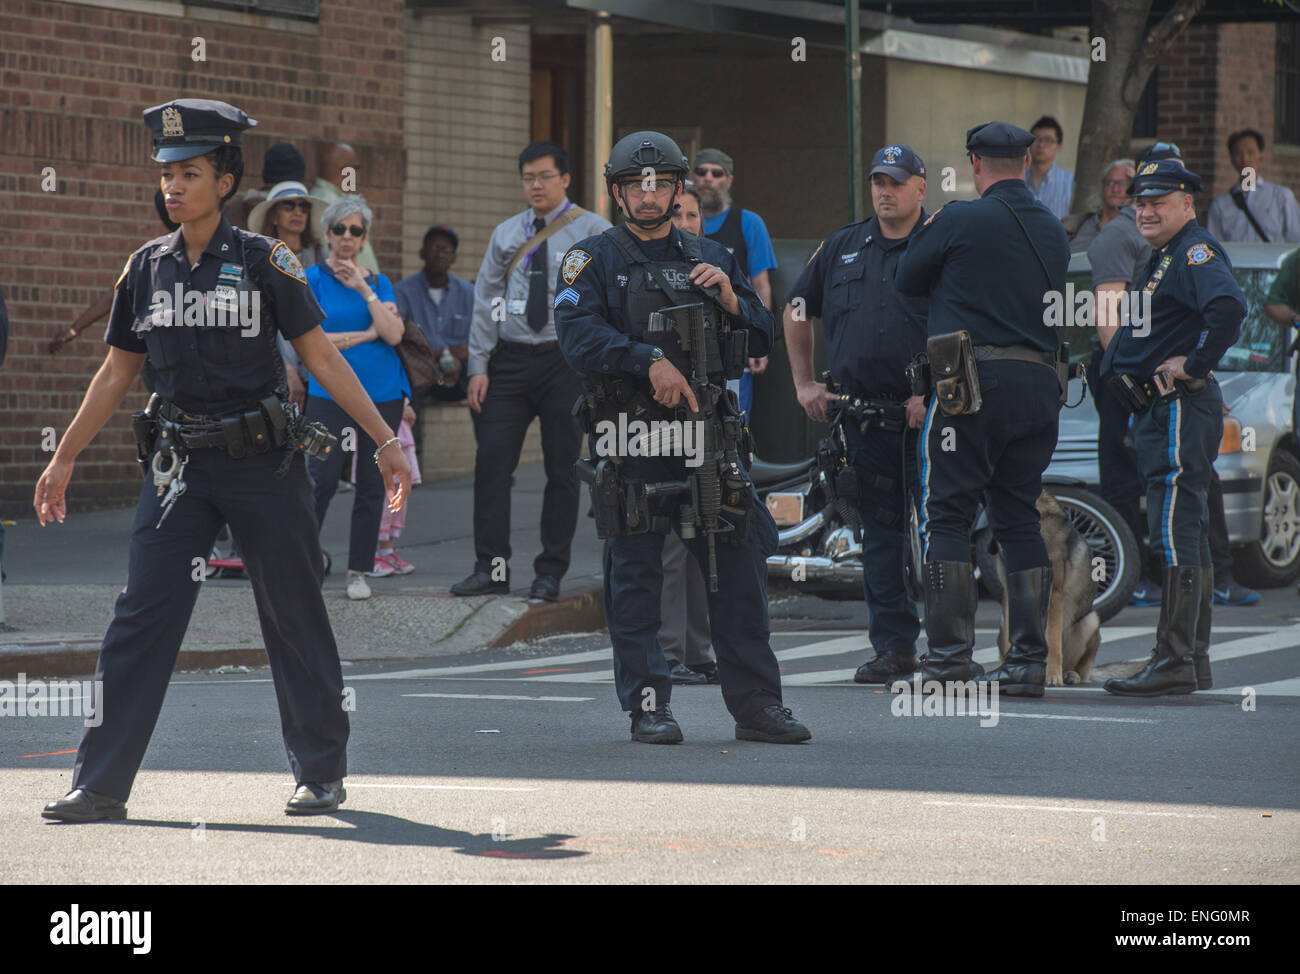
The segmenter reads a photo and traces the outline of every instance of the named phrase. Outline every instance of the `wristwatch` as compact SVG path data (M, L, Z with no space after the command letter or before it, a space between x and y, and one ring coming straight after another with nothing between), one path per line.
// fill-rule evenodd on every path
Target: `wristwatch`
M661 360L665 357L663 350L658 347L652 347L650 353L649 359L652 364Z

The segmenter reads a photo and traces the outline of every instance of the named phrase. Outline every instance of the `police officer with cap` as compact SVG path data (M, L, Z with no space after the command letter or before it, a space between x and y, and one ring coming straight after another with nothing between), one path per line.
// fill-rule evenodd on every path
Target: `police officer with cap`
M330 813L343 801L348 725L338 653L319 587L323 568L304 450L317 454L333 447L319 429L306 426L289 400L275 335L283 334L321 383L381 445L374 458L387 484L400 477L390 503L399 507L409 490L410 471L394 433L382 420L349 367L319 326L323 317L293 251L279 241L230 227L220 206L237 191L243 168L240 134L257 123L229 103L182 98L145 111L168 213L181 227L140 247L128 260L117 282L107 335L108 354L35 490L34 504L40 525L66 516L66 493L76 458L119 407L147 356L156 369L156 394L133 421L142 462L149 464L132 525L128 580L99 653L96 677L103 687L97 725L87 727L79 747L70 794L46 806L43 817L72 823L119 819L149 742L204 574L202 567L222 523L229 523L239 543L253 589L275 687L286 751L298 785L285 809L288 814Z
M1133 440L1145 485L1150 538L1158 539L1164 556L1161 608L1153 654L1144 668L1131 678L1107 680L1104 688L1115 695L1144 697L1188 693L1211 686L1208 646L1213 589L1207 496L1223 429L1222 394L1211 371L1238 336L1248 307L1222 245L1196 222L1193 193L1203 191L1199 176L1186 170L1178 158L1143 163L1130 186L1139 230L1154 250L1139 281L1143 291L1151 296L1151 320L1140 336L1133 328L1120 328L1107 347L1101 369L1102 380L1133 409Z
M902 296L894 286L894 272L915 228L924 218L925 164L909 145L898 144L882 147L871 161L870 178L874 216L842 228L821 243L788 294L784 314L784 328L798 400L811 420L826 422L827 404L838 397L813 379L813 336L810 317L821 317L828 350L828 367L840 393L866 402L872 411L862 419L846 421L845 436L858 483L858 505L863 521L862 563L870 642L876 656L858 668L854 681L866 684L889 683L916 670L915 645L920 628L916 607L906 590L902 574L906 519L905 490L919 507L917 472L917 432L925 417L925 399L912 393L906 374L907 365L925 349L927 298Z
M630 134L615 145L604 171L607 189L626 222L578 243L565 254L556 288L555 323L562 352L569 365L582 374L599 422L672 421L683 414L682 404L698 417L702 406L684 372L691 371L676 332L655 329L674 307L704 304L710 324L701 353L714 365L730 351L741 365L746 351L738 336L748 334L748 355L767 354L774 323L734 259L719 243L678 231L671 222L689 164L674 141L660 133L645 131ZM732 534L716 534L716 591L709 591L709 614L723 698L734 719L737 739L796 744L812 735L782 704L779 668L769 643L765 558L776 550L777 532L771 516L757 498L742 465L732 465L738 485L725 491ZM684 739L669 706L672 683L664 656L658 647L664 534L676 529L709 578L707 537L686 528L687 499L677 493L649 498L646 511L630 509L606 542L604 604L615 657L615 685L622 709L632 714L631 737L644 743L673 744ZM597 439L593 444L593 460L616 463L630 496L636 484L690 482L713 458L684 456L645 456L639 446L619 443L613 458ZM724 393L715 419L734 432L740 420L733 393ZM706 392L716 397L726 377L710 366ZM723 342L722 312L737 332Z
M982 667L972 661L976 591L970 555L970 529L980 503L987 498L989 518L1007 567L1010 648L1002 666L984 676L1010 695L1042 696L1046 677L1045 623L1052 578L1035 504L1057 439L1061 382L1056 368L1058 337L1043 321L1044 299L1051 292L1063 293L1069 259L1068 240L1060 221L1036 201L1023 180L1032 134L1004 122L990 122L967 131L966 145L979 200L949 203L916 230L899 264L895 284L903 294L930 297L928 323L930 370L936 388L930 399L921 440L924 576L928 649L920 670L926 680L965 681L982 677ZM963 331L969 333L969 346L955 338L939 338Z

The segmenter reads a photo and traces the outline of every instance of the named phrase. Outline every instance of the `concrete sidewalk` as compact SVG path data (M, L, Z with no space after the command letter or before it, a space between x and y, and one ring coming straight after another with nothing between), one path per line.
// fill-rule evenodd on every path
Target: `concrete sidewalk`
M584 489L570 567L557 603L530 603L525 599L533 578L532 561L540 551L539 524L545 477L541 463L519 467L512 497L511 596L459 598L448 595L449 587L466 576L474 567L472 476L416 486L408 505L406 529L396 548L417 569L407 576L368 580L374 594L368 601L350 602L345 595L346 554L353 492L336 494L323 528L321 541L334 560L323 591L343 660L419 658L460 653L553 633L591 631L604 627L600 596L602 544L595 536ZM8 628L0 628L0 679L26 672L30 677L92 673L100 642L111 618L115 598L125 585L133 508L71 515L62 523L38 527L33 515L6 530L4 597ZM205 580L181 653L179 668L266 663L250 582L236 578Z

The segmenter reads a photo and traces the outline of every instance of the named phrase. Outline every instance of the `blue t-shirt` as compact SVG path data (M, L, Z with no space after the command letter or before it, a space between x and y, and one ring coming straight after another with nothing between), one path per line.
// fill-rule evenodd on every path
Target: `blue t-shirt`
M747 252L748 274L751 279L766 270L776 269L777 265L775 255L767 229L761 217L752 211L741 209L741 228ZM715 233L720 229L730 211L730 207L716 216L703 218L703 228L705 236Z
M394 347L380 338L339 350L357 376L368 396L377 403L400 399L410 394L408 380ZM305 270L308 284L326 316L320 327L328 333L363 331L373 323L366 299L361 294L339 282L326 264L317 264ZM394 291L388 279L383 273L377 276L367 274L367 280L380 301L394 301ZM309 376L308 393L312 397L331 398L314 376Z

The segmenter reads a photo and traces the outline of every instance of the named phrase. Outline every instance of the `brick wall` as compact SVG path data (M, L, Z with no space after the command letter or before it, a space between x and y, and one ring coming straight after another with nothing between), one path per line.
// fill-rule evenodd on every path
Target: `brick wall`
M259 185L262 154L273 141L292 141L307 158L307 183L315 180L319 145L339 139L349 141L359 153L358 187L376 210L374 242L382 268L401 267L401 188L403 181L403 0L372 0L360 9L342 0L322 0L319 23L307 23L163 3L127 4L151 12L46 0L6 0L0 16L0 208L10 225L0 257L0 275L10 318L9 358L0 373L0 512L26 517L34 483L49 456L40 449L42 427L64 431L104 353L102 323L52 357L45 349L50 337L111 288L128 254L162 231L152 205L157 182L141 110L175 97L210 97L235 103L261 123L245 136L246 176L240 191ZM143 403L140 383L80 460L68 495L71 510L128 502L138 491L128 413ZM54 167L58 191L41 191L43 168ZM195 36L205 39L206 62L191 59Z
M1179 143L1189 168L1201 176L1208 192L1197 196L1197 210L1203 222L1213 197L1229 189L1235 179L1226 145L1227 136L1240 129L1253 128L1265 135L1267 145L1261 175L1267 180L1300 189L1300 146L1274 146L1276 24L1193 25L1184 34L1161 63L1158 87L1158 130L1160 138ZM1138 140L1138 149L1151 140Z

